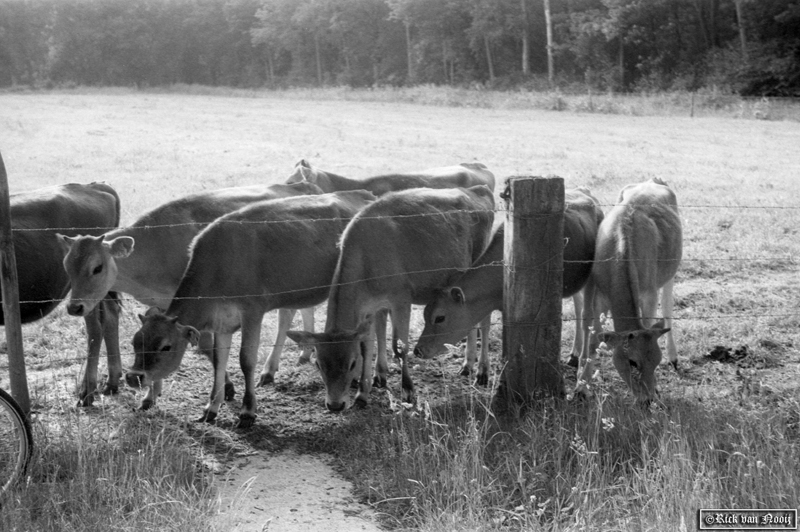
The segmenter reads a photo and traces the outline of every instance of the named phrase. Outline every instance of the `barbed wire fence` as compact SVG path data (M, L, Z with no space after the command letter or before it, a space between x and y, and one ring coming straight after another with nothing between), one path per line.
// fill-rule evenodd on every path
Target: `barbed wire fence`
M672 317L673 321L719 320L764 318L777 319L800 318L800 311L756 313L752 312L707 314L682 313L680 308ZM681 264L718 262L725 263L775 263L798 265L798 257L790 252L780 255L736 257L685 257L681 259ZM789 212L800 213L800 205L727 205L716 203L679 205L679 210L704 209ZM188 222L178 223L99 228L109 232L118 230L153 231L200 225L206 227L212 224ZM44 228L14 228L11 232L45 232L79 234L86 231L98 231L97 227L48 227ZM354 284L372 282L396 276L434 273L438 271L453 271L453 268L440 268L375 276L341 284ZM236 220L223 217L211 223L218 224L233 224L241 226L292 223L297 220ZM394 218L401 219L436 216L441 217L460 212L478 213L483 211L472 210L387 216L360 217L363 221ZM138 304L131 296L121 294L123 303L120 317L122 321L129 319L138 324L135 308ZM264 297L263 293L233 294L222 296L193 296L182 299L206 300L213 299L233 300ZM457 270L459 275L471 271L488 268L510 268L504 261L493 261L488 263ZM272 292L269 296L283 296L322 288L329 289L328 285ZM58 303L68 301L69 297L53 299L21 300L19 304ZM319 218L302 221L316 223L341 222L339 218ZM528 322L515 322L514 325L537 327L546 323L538 321ZM565 323L578 321L581 317L562 315L560 322ZM260 349L271 349L276 345L262 338ZM505 216L506 208L499 207L492 210L495 216L499 214ZM83 355L63 361L83 362L87 358ZM615 204L598 203L598 207L606 209L614 208ZM504 324L501 318L492 319L492 327ZM124 354L128 343L124 337L119 340ZM584 262L564 260L565 264ZM544 258L540 264L548 263L550 258Z

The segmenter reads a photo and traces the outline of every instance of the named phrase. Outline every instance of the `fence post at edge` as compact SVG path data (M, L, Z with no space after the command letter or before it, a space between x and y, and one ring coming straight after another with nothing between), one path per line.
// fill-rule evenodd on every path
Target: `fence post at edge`
M10 197L6 171L0 154L0 283L2 290L2 305L4 321L4 328L8 351L10 386L11 394L26 414L30 415L30 400L23 352L17 271L11 227L10 212Z
M545 177L514 176L509 178L503 196L507 204L504 243L503 359L505 365L495 399L495 408L503 410L513 402L525 404L544 396L563 397L564 386L560 368L561 322L563 279L564 218L565 198L563 177Z

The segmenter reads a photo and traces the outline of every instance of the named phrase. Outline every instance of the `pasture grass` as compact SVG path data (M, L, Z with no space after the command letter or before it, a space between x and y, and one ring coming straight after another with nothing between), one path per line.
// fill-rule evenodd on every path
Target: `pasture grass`
M794 200L800 167L800 131L793 119L756 120L753 111L738 112L739 103L700 106L691 119L683 95L673 96L681 105L667 106L670 96L653 96L648 108L625 111L625 97L606 95L621 112L583 111L572 101L585 95L563 95L567 113L515 100L535 95L437 88L380 91L332 89L269 92L177 87L143 92L122 89L0 94L0 144L13 192L69 181L107 181L121 194L124 225L156 205L200 189L284 180L300 157L324 169L355 177L474 161L484 162L500 180L511 175L561 175L568 186L587 185L608 211L622 186L651 177L664 178L677 192L684 229L684 258L676 280L676 337L683 374L659 370L663 406L646 412L635 408L608 366L594 399L583 403L546 402L510 418L495 418L488 408L491 392L472 390L464 400L442 388L422 396L418 410L384 409L383 402L329 421L324 415L311 448L333 452L360 492L394 528L420 530L693 530L698 507L793 508L800 502L800 365L800 279L798 272L800 205ZM79 322L59 311L24 330L30 372L51 372L71 389L55 397L42 395L43 412L36 426L37 452L29 482L0 513L3 530L68 530L172 528L206 530L213 483L203 476L202 450L181 423L130 414L133 397L118 416L95 410L88 417L71 409L85 342ZM703 357L716 346L748 347L759 365L750 369L705 362ZM137 306L128 304L122 317L121 345L126 363L131 357L130 337L138 327ZM280 381L275 390L296 390L298 382ZM567 351L573 324L568 316L563 341ZM492 342L495 368L500 357L496 330ZM422 328L415 314L411 341ZM204 388L188 401L201 405ZM271 341L263 341L262 360ZM457 379L446 373L443 384Z
M5 496L0 514L0 529L7 531L105 531L110 529L127 531L150 530L210 530L209 517L216 509L209 476L199 462L197 444L189 439L182 429L152 417L111 415L99 420L69 408L34 415L35 454L23 483Z
M578 404L552 400L541 403L529 411L498 419L484 400L423 408L419 414L399 413L387 423L368 418L359 421L368 427L341 440L342 453L358 445L358 479L377 509L402 517L400 529L431 531L484 530L638 530L655 531L695 529L698 508L796 508L800 487L797 472L800 467L800 422L796 397L775 408L744 409L730 400L711 405L682 399L648 410L633 408L629 401L605 388L593 400Z

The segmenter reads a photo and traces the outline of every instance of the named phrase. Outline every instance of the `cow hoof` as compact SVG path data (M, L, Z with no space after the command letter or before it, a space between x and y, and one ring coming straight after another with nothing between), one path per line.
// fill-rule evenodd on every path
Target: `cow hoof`
M261 374L260 377L258 384L258 387L265 387L269 385L274 383L274 376L268 373L264 374Z
M479 373L476 377L475 382L475 386L480 386L484 387L488 386L488 375L486 374L481 374Z
M112 385L106 384L103 389L102 392L103 395L117 395L118 393L118 385Z
M570 367L578 368L579 364L579 358L572 354L566 364Z
M90 407L93 405L94 399L94 394L89 394L87 395L79 398L78 402L77 403L77 407L81 408L86 407Z
M256 417L254 414L240 414L239 420L234 428L241 429L249 429L254 425Z
M204 412L202 416L197 420L198 424L204 422L212 425L216 424L217 413L213 412Z
M147 399L149 400L143 400L140 405L140 409L141 411L145 411L149 409L154 405L154 401Z
M368 406L368 402L365 397L357 396L354 400L354 406L362 409L367 407Z
M403 389L401 395L401 401L405 403L412 404L416 403L415 402L415 395L413 390L409 390Z
M459 372L459 375L464 377L468 377L469 376L471 372L469 367L467 366L462 366Z
M235 393L235 388L233 384L229 382L225 384L225 399L226 401L230 401L234 399Z
M386 388L387 386L387 381L386 377L378 376L374 376L373 383L373 387L380 388Z

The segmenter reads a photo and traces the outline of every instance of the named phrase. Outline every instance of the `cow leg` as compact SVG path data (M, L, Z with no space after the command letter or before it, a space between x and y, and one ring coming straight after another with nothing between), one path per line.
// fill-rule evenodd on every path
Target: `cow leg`
M88 344L87 349L87 359L82 382L78 392L79 401L77 406L84 407L92 406L94 399L94 394L97 388L99 355L103 339L103 329L100 320L100 304L88 314L84 316L85 327L86 331Z
M373 384L372 366L375 353L375 346L377 322L373 322L369 336L365 341L361 341L360 344L362 359L360 371L360 378L358 388L354 402L355 406L366 407L369 401L369 397ZM385 318L384 321L384 330L383 335L385 339ZM384 359L385 357L385 347L384 349Z
M472 328L467 335L467 344L465 349L464 360L459 374L462 376L468 376L472 373L477 357L477 332L475 328Z
M583 347L584 340L583 319L583 295L582 291L578 291L572 296L576 323L572 350L567 365L573 367L579 367L579 360Z
M593 280L590 278L583 290L582 332L583 343L579 359L577 374L577 380L574 395L590 395L590 385L594 370L596 351L592 346L595 342L597 330L590 332L589 328L590 324L599 325L599 319L596 323L595 317L599 316L597 307L599 302L594 300L596 291Z
M480 322L479 327L481 334L481 350L478 365L478 370L476 375L475 384L481 386L488 386L489 364L488 348L491 319L491 313Z
M266 360L259 378L258 386L266 386L273 383L275 375L278 371L281 354L285 344L286 334L290 327L297 309L278 309L278 329L274 345L270 354Z
M118 394L119 384L122 377L122 366L119 343L119 304L115 297L110 297L101 302L101 322L107 355L108 375L108 379L103 389L102 393L105 395Z
M258 359L258 350L261 333L263 314L256 313L245 315L242 324L242 341L240 353L240 365L245 381L245 389L237 427L244 429L250 428L255 422L257 409L254 377ZM287 330L294 311L287 311L288 321ZM284 339L286 334L284 330Z
M388 309L382 309L375 314L375 318L373 323L377 345L377 361L375 367L375 371L373 385L379 388L384 388L387 386L388 370L388 363L386 349L386 336L388 313Z
M313 333L315 331L314 322L314 307L308 307L310 308L301 309L300 311L302 318L304 329L307 332ZM299 364L309 363L314 349L312 345L304 345L302 348L302 353L298 360Z
M209 401L204 409L204 413L197 421L214 424L224 397L224 390L226 378L226 369L232 341L232 334L226 333L216 333L214 336L213 363L214 371L214 378L212 388L209 397Z
M672 327L674 298L673 294L674 278L668 281L663 287L661 301L662 313L665 323L665 327L671 329L666 334L667 354L669 363L674 367L677 372L678 368L677 350L673 335Z
M414 385L410 375L408 355L408 345L409 327L411 308L410 304L396 305L391 309L393 334L392 346L394 354L401 362L402 391L401 400L408 403L413 403L415 400Z
M201 331L197 349L197 351L207 357L213 366L214 334L207 331ZM232 400L235 396L235 388L226 370L225 377L225 400L228 401Z
M149 388L147 393L143 399L140 406L140 410L147 410L156 404L156 400L161 394L162 389L163 385L163 379L158 380L153 382Z

